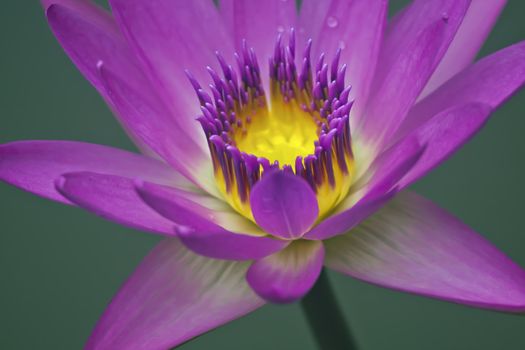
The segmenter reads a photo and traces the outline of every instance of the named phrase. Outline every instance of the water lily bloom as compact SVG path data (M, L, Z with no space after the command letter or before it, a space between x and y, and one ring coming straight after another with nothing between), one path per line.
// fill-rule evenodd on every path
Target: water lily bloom
M111 14L87 0L42 0L50 27L72 61L102 96L139 149L140 154L87 143L68 141L23 141L0 145L0 180L47 198L82 208L120 224L166 237L145 259L113 299L86 345L86 349L168 349L260 307L266 302L283 303L299 299L312 288L324 266L361 280L385 287L472 306L508 312L525 312L525 270L455 217L406 188L441 163L478 132L493 112L525 83L525 42L520 42L472 63L502 8L504 0L417 0L387 21L387 0L303 0L299 10L293 0L220 0L218 5L211 0L110 0Z

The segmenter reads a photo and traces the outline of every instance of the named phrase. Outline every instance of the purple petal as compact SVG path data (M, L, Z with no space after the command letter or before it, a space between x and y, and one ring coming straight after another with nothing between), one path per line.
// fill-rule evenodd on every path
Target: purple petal
M288 242L268 237L261 230L248 220L235 213L228 205L221 201L208 196L192 196L187 193L149 183L138 183L137 190L142 199L155 210L165 217L177 224L177 233L182 242L189 248L200 254L214 258L236 260L245 260L258 259L280 250L286 246Z
M110 14L96 5L89 1L68 1L63 0L45 2L47 18L51 29L66 52L81 72L107 100L107 95L97 70L97 63L102 62L125 80L127 84L141 90L142 95L148 96L152 99L156 98L154 90L143 74L138 63L114 22ZM150 152L149 147L136 138L134 125L129 125L125 117L117 115L117 117L133 140L142 149L146 152Z
M352 110L354 114L351 120L352 124L361 117L365 117L359 112L366 103L378 57L386 20L387 1L381 0L329 0L325 1L311 0L303 0L301 6L299 28L299 37L304 40L313 39L312 57L315 61L323 51L329 57L335 54L338 49L342 49L340 62L347 65L346 75L348 83L352 85L350 97L356 101Z
M70 202L55 190L55 180L65 173L87 171L133 178L137 177L145 180L166 185L171 185L181 188L189 188L193 185L170 167L160 161L125 151L104 146L78 142L60 141L23 141L0 145L0 180L22 189L50 199L69 204Z
M233 43L238 52L242 49L243 40L246 39L248 46L253 47L256 53L261 57L265 59L273 52L276 39L280 33L288 34L291 28L296 28L297 20L297 9L295 1L271 0L262 1L244 0L221 0L220 4L221 14L224 16L226 24L233 34ZM268 66L263 59L260 66L262 80L266 82L269 76Z
M506 0L473 0L470 5L466 15L454 39L438 67L419 98L425 97L453 76L472 63L497 20L506 3Z
M307 239L324 240L345 233L352 229L387 203L397 194L398 190L396 186L401 179L416 165L423 153L424 149L416 138L407 138L381 154L376 160L370 170L373 174L363 190L364 194L355 205L352 196L342 203L335 214L322 221L303 237Z
M86 350L163 350L172 348L215 328L253 311L265 303L250 289L245 280L248 263L213 260L196 255L183 247L177 239L165 239L143 261L114 298L97 325L86 346Z
M175 236L174 223L163 217L142 201L136 192L133 180L125 177L84 172L63 174L56 182L57 190L65 197L75 204L97 215L122 225L145 231L171 236Z
M427 145L426 150L416 165L408 171L407 175L399 183L400 188L405 188L426 174L449 157L478 132L485 124L492 111L491 107L484 104L473 103L462 106L455 107L438 114L423 125L412 132L410 137L415 136Z
M104 91L100 82L97 70L97 63L102 60L109 66L135 86L142 86L147 87L147 81L142 73L138 64L125 40L119 32L118 28L110 14L90 1L47 1L51 3L46 6L46 13L50 27L64 49L79 69L92 84L104 95Z
M368 172L372 174L366 185L367 189L367 193L381 191L389 190L398 185L399 181L417 164L419 164L421 157L427 149L427 140L418 137L420 135L412 135L400 141L381 153L373 162Z
M215 186L212 176L211 161L208 154L190 136L186 131L162 104L159 100L145 100L139 92L130 86L103 65L99 65L100 74L110 102L123 118L124 125L133 130L136 137L142 142L146 144L181 173L201 188L211 191Z
M416 105L410 112L397 134L401 137L411 132L419 126L424 124L430 119L439 113L449 108L475 102L486 104L495 109L525 84L525 41L524 41L499 51L485 58L458 74L443 85L436 91Z
M479 235L455 218L429 201L413 193L403 193L378 213L349 233L325 242L327 252L326 265L335 270L359 279L385 287L468 305L504 311L517 312L525 311L525 271Z
M231 42L231 38L220 16L217 8L212 1L204 0L152 0L148 1L138 0L109 0L110 4L116 19L122 31L140 58L150 77L163 92L166 101L173 103L172 107L176 110L183 104L191 106L190 113L185 113L177 116L182 127L192 135L201 135L202 133L194 119L200 113L198 101L195 97L194 91L185 74L184 70L189 69L202 84L210 80L206 67L217 62L215 52L219 50L227 54L232 54L234 50Z
M390 28L385 38L378 64L378 69L372 87L372 93L365 113L366 117L362 119L358 131L370 143L378 147L395 132L425 86L450 44L459 26L468 7L469 1L465 0L416 0L412 4Z
M250 195L250 202L252 211L254 218L258 225L270 234L287 239L291 239L298 238L308 230L317 218L319 211L316 196L308 183L303 179L293 174L286 173L282 171L274 171L265 175L253 188Z
M322 242L300 240L292 243L286 249L257 261L253 263L249 269L246 277L249 284L259 296L269 301L276 303L286 303L294 301L305 295L312 287L319 276L322 269L324 258L324 248Z

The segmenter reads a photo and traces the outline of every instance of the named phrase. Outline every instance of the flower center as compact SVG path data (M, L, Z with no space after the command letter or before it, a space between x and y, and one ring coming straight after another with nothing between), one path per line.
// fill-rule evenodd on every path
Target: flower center
M282 36L278 37L273 55L269 61L270 83L270 95L266 96L262 83L259 65L254 50L249 48L244 41L241 53L235 53L238 71L226 63L223 57L217 53L222 75L207 67L213 81L210 87L210 93L205 92L188 71L188 76L200 100L202 115L197 118L203 127L209 146L218 188L228 203L241 214L253 220L249 200L250 191L266 170L277 168L293 173L305 179L316 193L319 207L319 218L323 217L347 195L351 184L354 165L350 136L349 115L353 102L349 100L350 86L345 86L345 76L346 66L339 67L339 50L330 66L325 61L325 54L321 55L313 68L310 56L312 41L308 41L299 68L295 63L296 58L295 35L292 29L288 45L283 44Z

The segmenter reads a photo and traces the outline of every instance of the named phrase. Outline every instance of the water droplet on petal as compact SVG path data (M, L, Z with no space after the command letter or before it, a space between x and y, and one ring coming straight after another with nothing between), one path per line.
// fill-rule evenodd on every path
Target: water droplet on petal
M336 18L332 16L330 16L329 18L328 16L327 23L328 27L333 28L337 27L338 23L338 22L337 18Z
M449 18L449 16L447 12L443 12L442 14L442 18L444 22L448 22Z
M277 27L277 31L280 33L283 33L284 31L284 26L280 25Z

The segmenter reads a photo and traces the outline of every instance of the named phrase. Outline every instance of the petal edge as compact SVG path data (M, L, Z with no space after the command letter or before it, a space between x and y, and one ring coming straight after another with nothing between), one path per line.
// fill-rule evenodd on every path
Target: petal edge
M477 307L509 312L525 312L525 270L511 260L483 238L457 219L429 201L413 193L405 192L378 213L353 231L325 242L327 253L326 263L328 267L347 275L373 284L392 289Z
M270 256L264 258L253 263L248 270L246 278L248 283L254 290L260 296L269 301L277 303L285 303L292 302L302 297L312 288L320 274L322 269L324 258L324 248L322 243L318 241L308 241L300 240L292 243L285 249Z
M178 240L173 238L162 241L143 261L114 298L97 325L86 345L86 350L161 350L170 349L223 324L249 313L262 306L264 302L250 289L245 280L245 274L249 264L227 261L220 261L198 256L184 248Z

